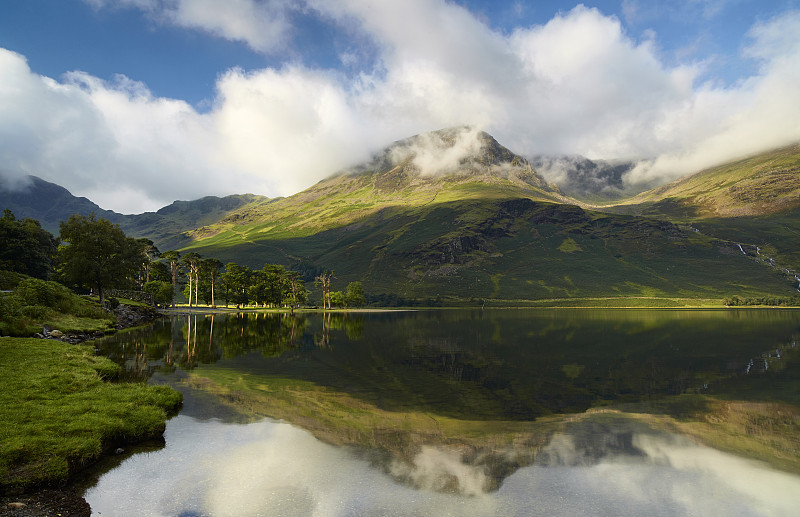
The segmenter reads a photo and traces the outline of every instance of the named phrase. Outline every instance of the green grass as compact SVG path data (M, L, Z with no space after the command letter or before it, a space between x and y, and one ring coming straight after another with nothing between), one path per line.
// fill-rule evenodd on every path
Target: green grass
M798 208L800 204L800 184L796 178L800 169L800 145L794 145L762 153L701 171L666 185L641 194L620 204L629 213L640 213L679 218L690 218L756 216L780 213Z
M92 347L71 345L55 341L18 338L1 338L0 343L0 487L21 489L64 482L80 469L94 462L111 447L160 436L164 431L167 415L180 404L181 394L167 387L151 387L141 384L107 382L119 374L119 367L107 359L94 356Z
M91 332L99 330L107 330L113 327L116 318L102 310L97 302L75 294L64 286L55 282L45 281L21 275L13 286L14 293L0 295L0 335L29 336L42 331L44 326L64 332Z

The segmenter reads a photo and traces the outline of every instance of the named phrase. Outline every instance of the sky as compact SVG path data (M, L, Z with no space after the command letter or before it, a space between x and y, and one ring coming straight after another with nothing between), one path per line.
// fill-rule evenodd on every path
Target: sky
M107 209L125 213L151 212L178 199L189 200L208 195L252 193L274 197L291 195L344 168L360 163L395 140L446 127L469 125L486 131L518 155L561 154L641 162L626 178L627 182L666 181L729 160L800 140L800 0L606 0L593 2L493 0L7 0L0 3L0 187L22 189L29 174L61 185Z

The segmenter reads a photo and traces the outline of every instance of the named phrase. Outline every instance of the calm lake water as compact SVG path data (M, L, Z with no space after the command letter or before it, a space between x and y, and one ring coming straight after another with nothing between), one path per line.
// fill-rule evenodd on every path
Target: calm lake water
M163 320L147 330L121 334L98 344L101 352L124 365L131 376L174 386L185 394L182 413L168 422L164 445L131 455L95 481L85 494L96 515L242 516L258 515L790 515L800 506L800 476L773 469L762 462L715 450L681 434L671 423L706 409L697 395L711 394L722 400L795 401L800 359L800 311L538 310L507 309L299 315L192 315Z

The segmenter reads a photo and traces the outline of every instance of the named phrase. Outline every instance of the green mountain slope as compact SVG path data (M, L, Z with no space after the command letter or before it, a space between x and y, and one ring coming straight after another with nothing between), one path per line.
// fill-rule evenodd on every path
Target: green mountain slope
M687 224L707 235L740 243L746 255L784 271L788 268L792 275L800 269L800 143L708 169L639 195L618 206L603 209L621 213L635 214L670 220Z
M526 161L499 145L489 135L479 134L481 145L457 159L453 168L431 175L421 168L414 152L404 154L396 149L412 149L415 144L397 143L363 166L324 181L292 197L249 205L215 224L192 231L193 242L186 247L205 255L258 267L267 262L291 265L301 263L336 270L338 286L360 279L370 293L392 292L404 297L429 298L528 300L588 297L669 297L720 298L733 295L756 296L770 293L788 296L794 292L793 277L741 253L735 242L699 233L663 220L584 210L540 178ZM447 135L434 134L447 153Z
M796 211L800 206L800 143L746 158L705 170L636 196L622 203L628 212L684 218L712 218L772 215Z
M199 227L219 220L236 211L266 201L267 197L249 194L221 197L209 196L197 200L189 201L176 201L169 205L160 209L156 212L122 216L118 222L126 234L138 237L147 237L154 241L160 250L176 249L192 241L187 233Z
M257 268L268 262L304 270L335 269L334 289L341 289L350 281L360 280L369 294L391 293L407 298L427 299L440 297L453 303L485 300L526 301L587 298L628 298L626 302L597 301L593 304L636 305L635 297L675 298L719 299L732 296L796 296L800 267L800 220L797 172L800 164L800 145L786 148L705 171L612 206L592 207L568 197L541 178L526 160L505 148L488 135L470 128L455 128L417 136L394 143L369 162L325 180L291 197L274 199L252 195L209 197L190 202L178 201L154 213L129 216L103 211L86 199L76 198L59 186L37 180L25 198L0 193L0 201L20 216L52 221L44 226L57 232L57 222L74 213L94 212L119 224L128 235L152 238L161 250L179 248Z

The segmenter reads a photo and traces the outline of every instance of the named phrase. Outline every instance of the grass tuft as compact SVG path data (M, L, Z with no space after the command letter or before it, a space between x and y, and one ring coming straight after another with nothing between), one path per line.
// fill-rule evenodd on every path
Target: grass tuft
M181 394L167 387L149 387L143 384L111 384L103 380L118 377L120 368L108 359L94 356L91 348L47 340L16 338L2 338L0 344L0 487L20 489L63 483L78 470L96 461L104 451L117 445L157 437L163 433L168 413L175 410L181 402Z

